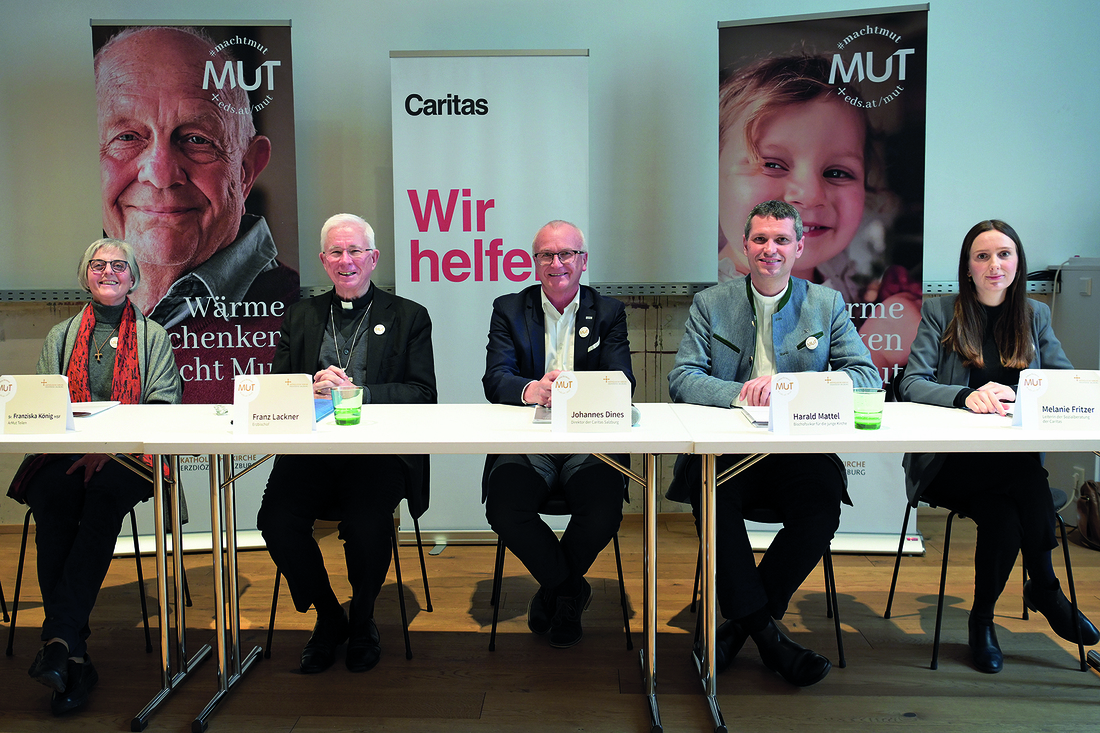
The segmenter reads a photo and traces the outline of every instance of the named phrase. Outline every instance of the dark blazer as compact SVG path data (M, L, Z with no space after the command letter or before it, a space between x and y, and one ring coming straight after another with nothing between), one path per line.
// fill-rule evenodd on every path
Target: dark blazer
M366 377L371 403L437 403L437 395L431 334L431 320L425 308L415 302L387 293L375 287L373 302L364 338L368 339ZM303 373L312 375L317 371L323 336L328 327L335 294L331 291L293 304L286 313L272 366L272 373ZM429 506L428 456L399 456L407 466L409 479L407 500L413 517L420 517ZM379 324L384 327L381 334L375 329Z
M494 301L487 347L486 370L482 380L485 396L491 403L522 405L522 392L528 382L541 379L545 373L545 326L540 292L542 284L535 284L518 293L501 296ZM575 327L574 350L574 371L621 370L630 381L632 393L637 384L632 371L625 308L620 301L599 294L591 288L582 285ZM483 480L483 502L489 469L497 457L491 454L487 459ZM582 336L581 331L586 328L588 332Z
M908 363L900 383L900 396L902 400L953 408L956 396L969 385L970 371L958 353L944 348L941 340L954 316L954 306L958 296L946 296L924 300L921 311L922 318L911 348ZM1029 298L1032 311L1032 336L1035 354L1027 369L1073 369L1051 326L1051 312L1046 304ZM907 453L903 458L908 499L914 504L936 476L944 463L946 455L941 453Z

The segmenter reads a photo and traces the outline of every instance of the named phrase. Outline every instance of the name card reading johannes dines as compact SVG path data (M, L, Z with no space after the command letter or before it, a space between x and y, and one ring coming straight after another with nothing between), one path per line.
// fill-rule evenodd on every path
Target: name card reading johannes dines
M312 376L303 374L273 374L269 375L239 375L234 378L234 433L261 434L303 434L312 432L315 425Z
M552 389L552 403L551 426L553 432L616 432L629 431L631 427L631 384L622 371L562 371L555 380Z

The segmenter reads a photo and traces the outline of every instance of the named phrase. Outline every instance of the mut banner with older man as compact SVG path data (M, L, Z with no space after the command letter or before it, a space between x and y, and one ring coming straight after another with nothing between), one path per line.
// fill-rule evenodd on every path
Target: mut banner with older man
M100 25L92 22L104 233L133 245L145 279L130 297L141 312L167 330L184 386L184 403L229 402L234 375L269 373L281 323L288 306L299 299L296 182L294 160L293 91L289 25L217 26Z

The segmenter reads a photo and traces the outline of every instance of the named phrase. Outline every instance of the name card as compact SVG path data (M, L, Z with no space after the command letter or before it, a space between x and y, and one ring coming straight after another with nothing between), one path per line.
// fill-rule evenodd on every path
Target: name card
M621 371L562 371L554 382L552 390L551 432L618 432L629 431L631 426L631 383Z
M1020 373L1016 404L1014 409L1013 424L1021 427L1055 430L1100 430L1100 370L1029 370Z
M67 380L64 375L0 375L0 401L3 405L3 423L1 432L5 434L61 434L67 430L75 430L75 426Z
M804 435L833 433L839 430L854 430L853 388L851 378L842 371L821 372L780 373L773 376L770 403L770 430L778 434Z
M234 434L308 434L314 430L315 418L312 376L303 374L270 374L266 375L239 375L234 377Z

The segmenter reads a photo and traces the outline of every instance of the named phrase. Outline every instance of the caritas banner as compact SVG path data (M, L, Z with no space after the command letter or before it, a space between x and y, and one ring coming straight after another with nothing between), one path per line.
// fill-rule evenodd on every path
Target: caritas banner
M140 267L140 283L130 296L136 306L168 330L184 385L183 400L189 403L232 402L232 383L236 375L269 373L285 308L299 298L297 218L290 21L264 25L170 26L149 20L123 24L92 21L92 29L101 173L103 229L105 235L132 244Z
M477 403L485 400L480 378L485 370L486 345L493 299L536 283L530 245L539 227L554 219L567 220L586 230L588 221L588 51L391 52L395 265L397 293L425 306L431 316L440 403ZM459 530L484 530L487 526L479 501L483 457L434 456L431 510L422 522ZM605 251L600 241L588 242L593 259Z
M766 200L785 200L798 210L804 223L805 248L792 274L839 290L887 388L905 367L920 318L922 286L927 35L927 4L883 11L747 20L719 24L719 234L717 246L719 282L748 273L743 247L744 226L751 207ZM842 455L855 507L846 507L833 550L896 551L897 517L903 510L901 458L893 454ZM916 533L914 512L909 534Z
M904 368L919 319L922 291L927 6L902 12L854 13L810 18L753 20L719 24L719 211L718 278L721 282L748 273L742 240L746 218L753 205L774 198L796 206L804 222L805 248L792 274L839 290L885 382L889 383Z

